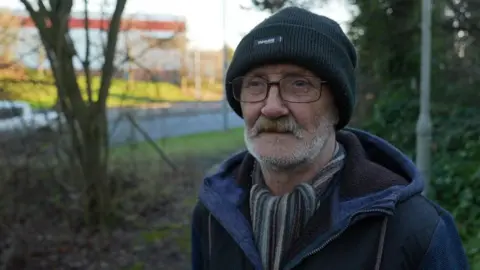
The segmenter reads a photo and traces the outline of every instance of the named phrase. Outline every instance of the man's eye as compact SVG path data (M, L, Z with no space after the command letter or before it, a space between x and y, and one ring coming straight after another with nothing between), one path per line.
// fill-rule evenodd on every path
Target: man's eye
M266 84L262 81L258 80L249 80L244 83L244 87L253 88L263 87L264 84Z
M253 82L249 82L248 85L249 87L253 87L261 85L261 83L260 82L252 81Z
M295 80L297 81L293 81L292 85L296 87L305 87L309 86L309 82L308 82L304 80Z

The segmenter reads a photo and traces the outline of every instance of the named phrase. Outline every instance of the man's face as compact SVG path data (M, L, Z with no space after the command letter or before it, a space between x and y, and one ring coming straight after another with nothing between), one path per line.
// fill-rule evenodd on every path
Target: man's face
M266 65L255 69L246 74L241 89L241 95L247 95L247 88L254 89L267 82L274 83L282 80L283 84L272 84L267 96L263 101L255 102L241 102L241 106L245 124L245 142L248 150L255 158L261 162L275 167L284 168L301 164L311 161L319 155L328 139L334 134L334 126L337 121L337 115L329 87L316 76L307 70L295 65L281 64L277 65ZM293 91L286 91L288 87L298 89ZM316 100L312 102L297 102L303 100ZM248 95L255 96L255 92ZM306 91L298 91L299 88ZM307 94L312 96L306 98Z

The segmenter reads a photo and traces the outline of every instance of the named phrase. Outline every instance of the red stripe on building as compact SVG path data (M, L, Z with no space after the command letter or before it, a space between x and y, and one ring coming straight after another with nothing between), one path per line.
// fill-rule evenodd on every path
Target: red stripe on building
M143 20L126 19L122 20L120 28L123 31L129 30L160 31L176 31L181 32L185 31L186 27L185 22L175 21L165 21ZM109 24L109 20L101 19L88 19L89 29L108 29ZM85 20L77 18L71 18L69 21L69 25L70 29L81 29L85 28ZM32 19L28 17L22 17L22 27L34 27L35 25Z

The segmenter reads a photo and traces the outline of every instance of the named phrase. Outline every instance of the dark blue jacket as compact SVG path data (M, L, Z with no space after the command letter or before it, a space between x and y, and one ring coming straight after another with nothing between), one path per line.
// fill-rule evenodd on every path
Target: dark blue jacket
M446 211L422 196L423 183L417 169L410 159L384 140L362 131L350 129L338 132L337 139L345 147L347 154L344 168L335 178L329 188L329 199L321 204L320 208L307 226L305 236L295 244L281 269L389 269L461 270L469 269L465 253L452 216ZM254 158L245 151L233 156L224 163L215 174L205 179L200 190L199 200L193 213L192 232L192 270L223 269L248 269L263 270L261 260L253 240L248 205L249 189L251 184L250 173Z

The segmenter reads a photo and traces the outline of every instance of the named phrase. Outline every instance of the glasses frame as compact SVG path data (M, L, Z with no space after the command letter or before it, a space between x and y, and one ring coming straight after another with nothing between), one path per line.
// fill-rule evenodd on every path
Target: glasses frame
M285 100L282 95L282 89L280 86L281 82L285 79L289 77L288 76L280 79L281 80L275 81L270 81L266 79L259 76L257 77L266 81L267 87L265 95L263 99L256 101L244 101L237 97L235 93L234 84L235 80L243 79L249 77L247 76L242 76L234 78L231 82L228 82L228 84L231 85L233 92L233 96L236 101L243 103L257 103L265 101L268 97L272 86L276 86L278 89L279 97L280 97L282 101L292 103L312 103L317 101L320 100L320 99L322 95L323 85L327 84L328 82L317 77L311 76L301 76L299 77L308 78L313 78L318 79L318 80L320 84L318 88L314 87L314 89L318 91L319 93L318 97L316 99L309 101L300 101L302 102L295 101Z

